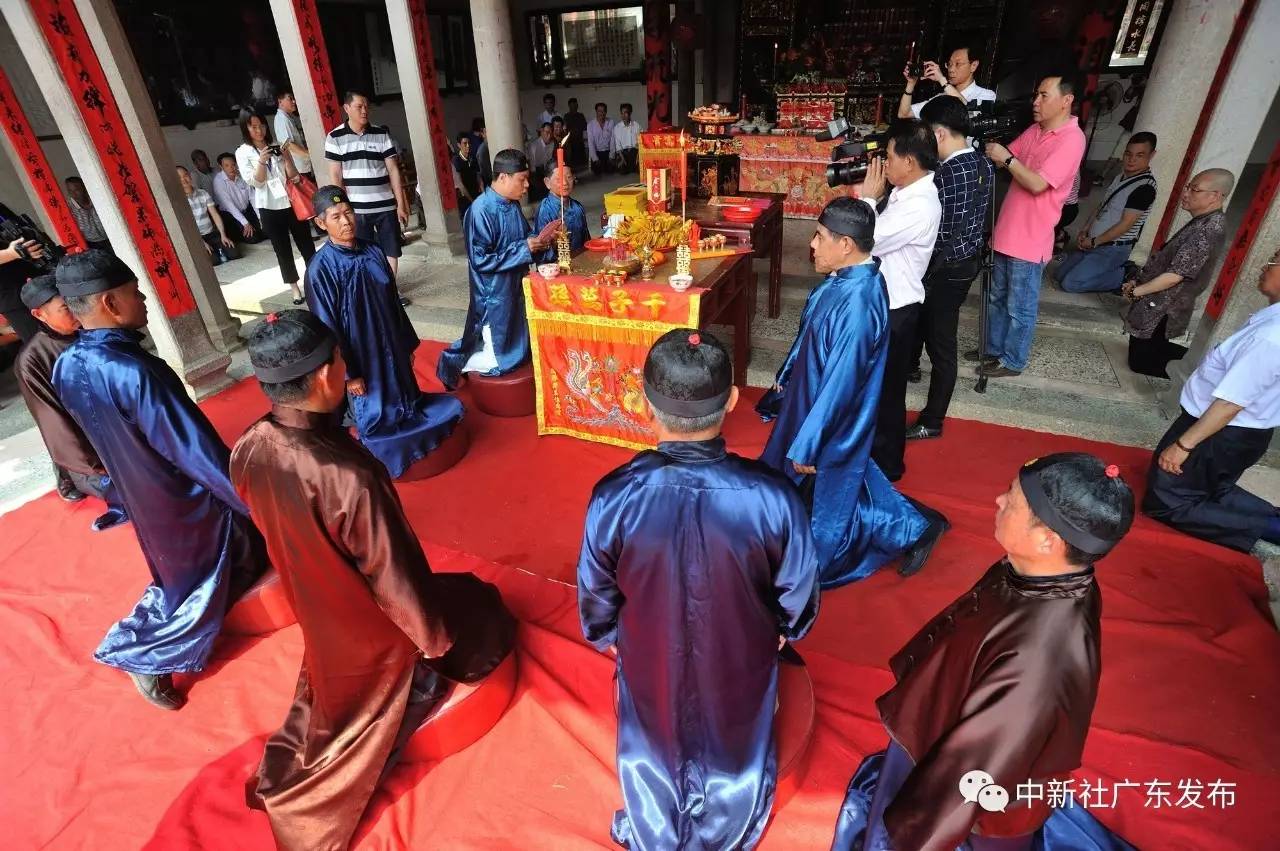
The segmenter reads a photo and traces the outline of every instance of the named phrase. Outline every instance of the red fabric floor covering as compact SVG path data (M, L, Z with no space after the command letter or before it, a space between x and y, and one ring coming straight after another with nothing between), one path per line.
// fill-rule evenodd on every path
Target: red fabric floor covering
M87 530L97 504L65 505L51 494L0 519L0 682L0 816L6 848L271 849L266 816L244 807L242 786L290 702L302 647L297 626L262 638L223 638L208 671L186 680L191 702L177 714L148 707L122 674L92 661L91 653L109 625L134 605L147 575L135 538L127 528L94 534ZM561 437L536 438L534 419L500 419L469 411L474 447L458 466L438 478L399 487L402 498L436 570L472 570L498 584L521 621L518 694L503 720L476 745L433 766L400 767L376 795L354 846L360 849L609 848L608 825L620 798L616 783L610 661L580 641L572 582L583 509L595 479L630 456L627 451ZM1128 540L1098 569L1104 597L1104 675L1079 780L1170 781L1174 806L1148 807L1145 788L1121 790L1116 807L1093 810L1104 823L1144 849L1261 849L1276 846L1280 764L1280 638L1266 613L1266 595L1257 564L1245 556L1189 539L1141 517ZM818 728L808 774L797 795L773 820L762 848L827 849L846 784L862 756L886 744L873 702L891 683L886 661L921 623L973 582L1000 553L992 537L993 501L1027 458L1067 449L1089 450L1122 467L1126 480L1140 488L1149 452L979 423L952 421L944 439L910 446L904 490L945 512L955 525L922 573L906 581L890 570L825 596L818 624L799 649L809 662L818 700ZM268 406L255 385L247 381L204 405L229 444ZM732 450L757 455L768 432L752 413L750 392L725 428ZM1235 782L1235 805L1215 808L1202 791L1202 809L1176 807L1180 780ZM429 371L439 347L426 345L418 362Z

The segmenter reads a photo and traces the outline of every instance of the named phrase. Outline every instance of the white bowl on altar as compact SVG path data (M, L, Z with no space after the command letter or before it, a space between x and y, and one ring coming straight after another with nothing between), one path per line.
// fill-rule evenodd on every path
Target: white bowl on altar
M544 263L537 265L537 273L542 277L547 279L556 277L561 272L557 263Z
M693 276L687 274L683 275L677 274L669 276L668 281L670 287L675 291L682 292L688 289L693 284Z

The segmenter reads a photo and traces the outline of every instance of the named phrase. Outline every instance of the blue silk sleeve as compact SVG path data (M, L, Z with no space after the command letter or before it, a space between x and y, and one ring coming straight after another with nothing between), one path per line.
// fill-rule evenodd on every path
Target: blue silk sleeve
M323 261L314 260L307 272L306 298L309 310L334 332L339 342L339 347L347 368L347 379L352 380L363 378L364 374L358 354L348 343L340 313L334 298L338 290L334 282L328 280L320 267Z
M789 493L784 509L782 559L774 579L774 588L779 607L780 633L790 640L797 640L807 633L817 617L820 597L818 554L811 532L808 513L798 494Z
M516 270L526 266L534 260L526 240L528 234L504 234L502 224L482 209L481 214L475 217L469 247L469 261L473 271L486 274Z
M578 594L581 623L584 635L593 646L602 651L615 644L618 630L618 613L623 601L623 596L617 585L616 570L620 544L617 523L606 519L613 501L597 493L592 499L588 508L578 566Z
M868 322L867 318L851 311L830 318L827 327L820 329L827 360L823 367L813 405L799 429L787 453L787 458L799 464L816 466L832 438L841 427L842 418L836 413L849 405L849 400L856 397L858 388L865 386L864 371L874 362L873 335L859 331L847 332L833 326ZM861 475L860 471L845 471L849 474Z
M123 392L136 394L135 398L121 405L122 409L136 411L137 425L151 447L184 474L209 490L215 497L240 514L248 516L249 512L232 485L229 476L229 451L208 420L194 405L188 405L184 389L177 383L176 375L171 381L146 369L131 371L132 386L123 388Z

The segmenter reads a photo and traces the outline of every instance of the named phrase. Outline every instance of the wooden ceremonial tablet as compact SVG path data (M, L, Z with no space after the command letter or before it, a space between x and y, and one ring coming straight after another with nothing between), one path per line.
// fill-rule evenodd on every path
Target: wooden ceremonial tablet
M232 634L243 635L264 635L296 623L296 617L288 601L276 570L271 568L238 600L229 609L224 619L224 630Z
M812 683L806 666L781 662L778 667L778 684L779 707L775 715L775 732L778 773L774 804L775 812L785 806L800 786L806 773L811 740L815 731L816 705Z
M464 420L456 425L451 434L425 457L412 464L396 481L407 482L422 480L439 475L458 463L468 452L470 445L469 430Z
M468 374L468 382L475 407L490 415L504 417L521 417L531 415L535 412L535 388L532 364L526 364L513 372L491 377L473 373Z
M514 649L486 678L474 683L457 683L444 705L417 729L406 744L400 759L405 763L436 761L465 749L486 734L501 718L514 695L518 669Z

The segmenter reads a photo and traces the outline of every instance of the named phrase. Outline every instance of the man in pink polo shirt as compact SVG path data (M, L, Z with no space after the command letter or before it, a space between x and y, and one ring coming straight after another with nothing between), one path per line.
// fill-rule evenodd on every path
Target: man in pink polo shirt
M1085 152L1085 136L1071 113L1079 83L1069 74L1046 76L1039 81L1033 104L1034 123L1007 147L994 142L986 145L986 153L996 167L1008 170L1013 181L1001 207L991 243L995 253L992 282L988 295L985 352L970 351L965 358L979 361L978 373L991 377L1017 376L1026 367L1033 341L1043 269L1053 253L1054 229Z

